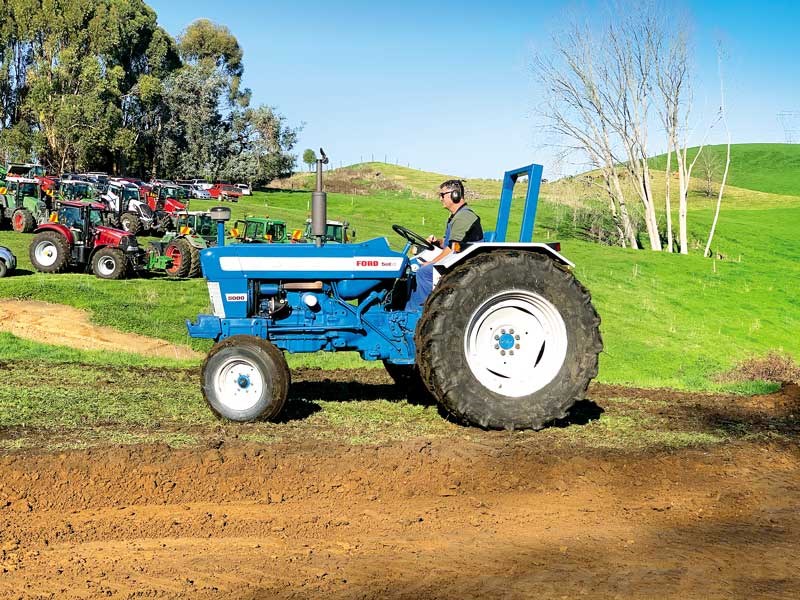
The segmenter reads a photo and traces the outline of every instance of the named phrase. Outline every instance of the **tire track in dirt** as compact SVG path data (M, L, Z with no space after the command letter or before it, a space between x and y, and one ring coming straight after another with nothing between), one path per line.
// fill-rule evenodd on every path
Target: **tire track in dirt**
M479 440L420 440L366 447L323 444L257 446L245 445L195 450L173 450L160 445L47 454L17 454L0 457L0 596L219 598L451 598L610 597L707 598L754 597L791 598L800 587L800 452L792 447L745 444L677 452L592 454L564 451L555 453L515 443L512 435Z
M172 344L166 341L135 334L121 332L113 328L96 325L90 322L86 312L69 306L36 301L2 300L0 304L0 331L8 332L20 338L52 345L63 346L84 350L95 350L117 352L128 352L164 358L183 359L201 359L203 355L186 346Z

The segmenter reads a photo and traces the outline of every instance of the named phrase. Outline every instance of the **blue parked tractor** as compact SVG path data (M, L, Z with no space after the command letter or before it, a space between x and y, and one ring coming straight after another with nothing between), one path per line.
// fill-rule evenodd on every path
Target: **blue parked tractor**
M366 360L381 360L397 383L408 385L421 379L428 391L456 419L488 429L538 428L565 415L574 402L583 398L590 380L595 376L602 344L598 318L589 293L570 272L571 263L560 254L558 244L531 243L542 170L539 164L505 172L496 230L485 235L485 240L437 263L439 281L422 309L406 310L406 302L420 259L407 253L419 247L432 249L424 237L398 224L392 228L408 242L402 252L392 250L384 237L355 244L325 244L326 196L322 189L322 164L327 161L323 152L317 164L317 189L312 194L312 244L241 244L224 246L224 222L230 218L230 209L221 206L210 211L218 224L218 245L200 252L214 315L199 315L196 323L186 322L191 336L216 340L202 367L202 391L215 414L236 421L276 418L286 401L291 377L283 352L356 351ZM506 242L514 184L526 174L528 183L519 242Z

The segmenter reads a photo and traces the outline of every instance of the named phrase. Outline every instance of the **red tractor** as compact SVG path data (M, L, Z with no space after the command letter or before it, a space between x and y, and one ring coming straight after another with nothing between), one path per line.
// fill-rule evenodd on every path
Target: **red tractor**
M41 272L50 273L62 272L71 267L87 269L91 264L91 270L97 277L105 279L122 279L131 271L146 271L146 258L144 250L139 246L136 237L127 232L103 225L105 208L102 204L73 201L61 201L53 221L40 225L37 229L29 247L29 257L34 267Z
M159 183L152 186L147 195L147 202L151 210L155 212L163 211L169 213L173 213L187 210L188 203L189 199L187 191L183 188L177 185Z

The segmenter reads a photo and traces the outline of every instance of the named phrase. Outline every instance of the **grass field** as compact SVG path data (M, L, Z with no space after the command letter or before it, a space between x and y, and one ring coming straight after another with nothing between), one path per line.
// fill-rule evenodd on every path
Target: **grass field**
M737 144L731 146L731 164L727 181L731 186L774 194L800 196L800 144ZM713 158L713 180L721 181L724 170L726 151L726 145L711 145L704 148L703 153L708 152ZM655 168L663 170L666 166L666 155L653 158L652 164ZM693 175L700 178L702 169L700 160L697 161ZM697 154L697 148L690 148L688 154L691 162ZM674 155L672 165L674 169Z
M800 359L800 304L795 289L800 272L796 225L800 216L800 177L785 176L779 184L783 194L729 188L713 250L724 259L703 259L700 254L713 213L713 201L693 194L689 222L694 246L689 256L626 250L563 237L563 252L576 263L576 276L591 290L601 318L605 344L599 382L695 389L719 389L716 377L745 359L775 350ZM86 274L45 275L33 272L26 254L31 236L1 230L0 243L11 247L20 260L20 276L0 280L0 298L34 299L71 305L89 311L93 322L193 346L203 352L210 344L187 338L184 321L210 309L204 280L178 281L157 277L114 282L102 281ZM437 201L421 198L411 187L405 191L385 191L368 196L330 193L328 218L348 220L357 231L357 241L385 235L397 249L404 243L389 227L396 221L424 234L441 230L446 214ZM39 359L74 362L152 365L164 363L164 359L134 358L68 350L19 340L4 333L0 337L0 360ZM286 219L291 227L302 227L309 212L310 193L295 191L263 191L232 205L235 219L249 213ZM558 228L562 237L573 209L547 200L558 195L558 183L545 186L534 236L540 240L554 239ZM291 355L291 366L350 367L372 366L349 354ZM488 230L493 227L498 200L486 199L472 203ZM414 186L434 186L443 179L437 174L415 174ZM209 208L215 201L193 201L193 209ZM749 144L742 155L738 146L733 156L751 156ZM789 165L796 155L789 152L784 162ZM519 206L511 225L519 225ZM754 175L748 181L765 188ZM741 164L739 172L755 172Z

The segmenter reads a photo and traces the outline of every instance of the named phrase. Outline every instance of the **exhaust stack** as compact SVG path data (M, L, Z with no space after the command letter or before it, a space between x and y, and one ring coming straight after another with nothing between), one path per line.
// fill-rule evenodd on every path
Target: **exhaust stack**
M327 194L323 191L322 178L323 164L327 164L329 161L323 149L320 147L320 156L316 162L316 188L312 195L312 235L315 239L314 242L317 247L321 246L325 243L327 226Z

